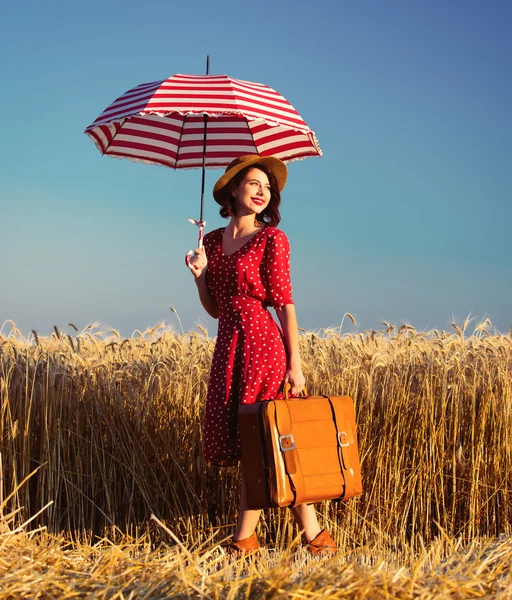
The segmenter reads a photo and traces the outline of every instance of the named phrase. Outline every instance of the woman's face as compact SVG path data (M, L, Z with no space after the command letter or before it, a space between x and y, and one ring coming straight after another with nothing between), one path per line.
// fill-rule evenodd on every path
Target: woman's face
M259 214L268 206L271 196L271 188L268 177L264 172L257 168L251 168L246 174L244 178L233 192L233 195L236 201L236 214L239 215L255 213L253 214Z

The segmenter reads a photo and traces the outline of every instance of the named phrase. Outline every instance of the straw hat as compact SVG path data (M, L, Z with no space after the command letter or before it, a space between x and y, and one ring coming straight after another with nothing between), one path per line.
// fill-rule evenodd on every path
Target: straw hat
M260 164L268 168L276 178L279 190L282 191L285 186L287 179L287 168L284 162L273 156L262 157L256 154L250 154L241 156L232 161L227 167L225 172L216 183L213 190L213 194L214 198L219 204L223 205L227 195L229 184L238 172L254 164Z

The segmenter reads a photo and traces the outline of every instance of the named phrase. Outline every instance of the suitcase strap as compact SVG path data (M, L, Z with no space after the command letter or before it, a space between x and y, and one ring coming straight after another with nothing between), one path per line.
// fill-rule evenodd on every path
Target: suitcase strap
M280 399L278 403L286 408L286 410L276 411L276 423L279 436L279 444L285 466L286 471L289 477L292 490L294 494L294 500L290 506L291 508L304 497L304 481L300 469L297 469L297 455L294 438L292 432L292 421L287 400Z
M346 430L340 430L340 428L336 416L337 413L335 403L338 407L338 411L342 410L342 406L329 396L324 395L324 397L328 399L331 406L332 414L337 436L338 446L338 456L340 465L340 469L344 480L344 488L343 493L337 500L342 500L347 494L350 487L354 487L352 481L354 477L349 451L350 440Z

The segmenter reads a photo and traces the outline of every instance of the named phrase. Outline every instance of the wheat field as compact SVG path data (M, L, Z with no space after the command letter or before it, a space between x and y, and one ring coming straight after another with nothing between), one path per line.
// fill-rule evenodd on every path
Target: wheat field
M23 338L12 322L6 322L0 333L0 597L219 597L361 597L512 597L512 582L508 566L512 561L512 335L498 334L488 320L470 328L469 319L451 332L421 332L408 325L355 334L341 334L341 328L302 333L300 343L308 393L348 394L355 400L364 495L347 503L318 503L319 520L332 532L340 547L340 556L329 560L309 559L299 546L297 529L287 509L265 511L257 533L267 547L259 561L229 560L220 544L233 532L237 511L239 469L219 469L203 464L201 425L214 341L204 330L179 334L162 324L124 339L115 331L93 326L66 336L56 327L50 336Z

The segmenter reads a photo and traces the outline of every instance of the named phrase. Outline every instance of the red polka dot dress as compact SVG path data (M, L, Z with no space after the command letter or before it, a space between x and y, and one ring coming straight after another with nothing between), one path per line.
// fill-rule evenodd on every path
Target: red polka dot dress
M290 277L290 251L287 236L275 227L268 226L259 231L240 248L231 255L225 255L222 250L222 234L226 228L221 228L206 234L203 241L208 262L206 281L209 292L216 302L219 309L218 333L210 373L203 431L205 459L220 466L235 465L240 456L240 445L238 433L237 413L239 404L249 404L259 401L283 397L280 390L288 363L287 349L281 328L268 310L269 306L280 308L288 304L293 304Z

